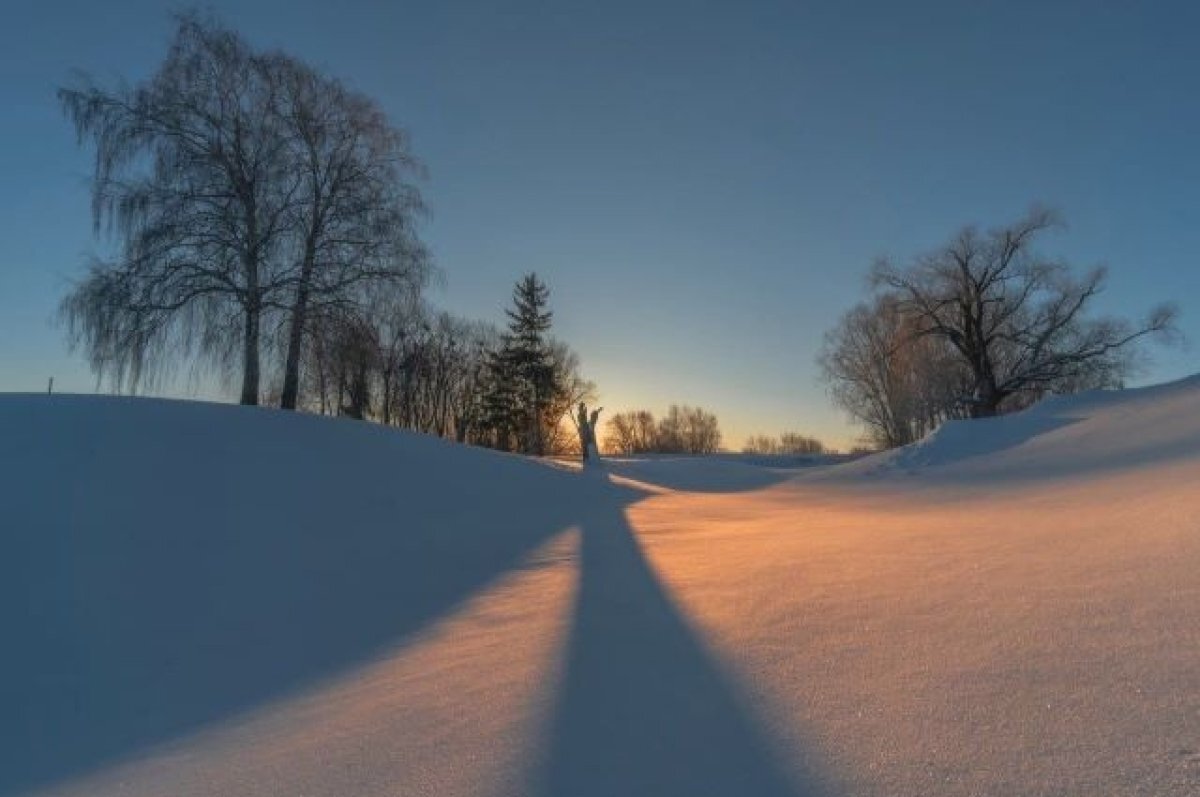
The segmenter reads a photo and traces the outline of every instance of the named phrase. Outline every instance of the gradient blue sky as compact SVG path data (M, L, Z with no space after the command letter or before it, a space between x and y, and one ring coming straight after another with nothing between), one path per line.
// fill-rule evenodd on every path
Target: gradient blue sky
M1200 13L1188 3L1002 2L384 2L296 0L289 2L215 2L207 5L257 45L277 46L302 56L374 96L411 135L415 152L429 167L427 236L446 279L431 298L450 311L499 321L514 279L531 269L551 283L557 334L576 347L610 410L687 401L717 411L731 447L748 434L798 429L844 445L855 433L829 403L814 363L824 333L864 292L864 275L875 255L913 255L942 241L963 224L1008 222L1037 200L1062 209L1070 226L1045 245L1082 266L1108 263L1113 276L1098 308L1137 315L1164 298L1180 302L1184 334L1200 340L1200 157L1200 51L1195 40ZM144 2L15 2L4 5L0 46L0 390L42 390L52 374L59 390L92 391L95 382L52 324L57 302L93 247L86 184L91 152L79 149L53 93L79 67L102 79L141 79L162 59L175 3ZM1193 348L1160 353L1144 382L1200 371Z

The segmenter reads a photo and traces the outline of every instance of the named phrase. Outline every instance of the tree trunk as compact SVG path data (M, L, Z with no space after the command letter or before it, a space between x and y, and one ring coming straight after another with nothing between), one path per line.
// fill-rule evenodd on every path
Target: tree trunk
M384 369L382 381L382 404L381 408L382 422L385 425L390 425L391 421L392 389L392 383L393 379L390 367Z
M346 406L344 414L355 419L364 420L369 412L369 404L368 369L364 360L360 356L354 364L354 369L349 379L348 392L349 402Z
M260 373L260 355L259 346L262 299L259 277L260 253L255 200L251 192L244 208L249 246L242 254L242 266L244 270L246 283L244 307L245 316L244 341L244 368L240 404L255 406L259 404Z
M318 383L318 389L320 396L320 413L323 415L329 414L327 375L324 352L324 347L318 344L318 355L315 357Z
M303 285L298 292L292 315L289 332L288 346L285 361L285 371L280 403L281 408L287 410L295 410L298 402L299 384L299 368L307 306L308 291Z
M285 365L284 380L280 405L282 409L295 410L298 402L299 382L299 367L307 314L312 275L315 267L315 244L313 236L309 235L305 243L305 252L295 302L293 307Z
M250 304L245 308L244 349L244 367L240 403L253 406L259 403L260 364L259 359L260 313L256 300L252 300Z
M972 418L985 418L997 416L999 410L999 406L1004 397L997 389L993 380L984 378L977 389L975 399L970 408L970 414Z
M971 418L976 419L993 417L998 414L998 407L993 403L976 402L971 408Z

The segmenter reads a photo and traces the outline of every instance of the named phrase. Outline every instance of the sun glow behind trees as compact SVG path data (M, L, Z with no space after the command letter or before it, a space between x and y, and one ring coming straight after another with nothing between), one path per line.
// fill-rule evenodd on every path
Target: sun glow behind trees
M579 372L578 357L561 342L539 344L537 356L502 373L492 342L511 355L512 342L432 311L420 300L432 273L431 259L416 231L425 204L415 184L423 174L403 131L389 121L375 101L283 52L255 50L230 28L194 13L182 15L166 58L151 78L130 88L103 89L85 80L59 93L77 133L96 148L93 194L94 224L112 231L120 253L114 261L95 260L61 305L70 340L117 389L148 383L189 363L240 377L240 401L392 420L427 415L414 428L538 455L569 443L559 430L566 400L594 394ZM865 427L872 442L890 447L918 439L946 419L1010 411L1047 392L1122 385L1138 363L1133 345L1143 337L1173 332L1174 310L1162 307L1137 324L1085 314L1106 280L1101 268L1076 279L1067 266L1034 253L1031 242L1056 222L1054 215L1037 209L1021 221L984 234L968 227L947 245L902 267L882 262L872 274L879 293L872 304L853 309L833 332L822 362L836 402ZM693 445L665 432L660 449L706 451L719 447L719 433ZM431 413L392 406L430 390ZM487 406L451 393L450 383L481 391ZM444 364L450 352L460 352L467 365L451 378ZM569 386L553 392L546 381L555 372ZM435 378L417 373L426 366L442 368ZM413 353L414 338L435 350ZM412 376L422 389L397 386Z

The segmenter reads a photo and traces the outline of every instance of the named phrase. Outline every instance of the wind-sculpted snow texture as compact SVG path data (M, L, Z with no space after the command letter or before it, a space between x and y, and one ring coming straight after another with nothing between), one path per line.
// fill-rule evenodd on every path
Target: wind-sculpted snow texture
M1196 795L1200 790L1200 383L1193 380L1153 388L1055 399L1012 417L948 426L915 447L828 467L729 458L621 460L599 477L354 422L198 403L90 397L0 396L0 470L4 521L0 539L0 794L123 795L767 795Z

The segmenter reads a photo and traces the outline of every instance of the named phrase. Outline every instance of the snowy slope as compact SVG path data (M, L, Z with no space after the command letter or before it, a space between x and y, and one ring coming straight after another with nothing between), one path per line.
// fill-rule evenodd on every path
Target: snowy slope
M1200 379L1151 388L1056 399L1015 416L946 427L916 447L821 469L737 460L637 459L611 463L614 481L364 424L219 405L94 397L0 396L0 795L450 795L599 797L603 795L923 795L1200 795L1200 430Z
M0 794L14 793L102 766L304 688L377 656L496 582L570 527L591 484L536 463L359 423L290 415L270 410L147 399L0 395L0 483L3 487L3 534L0 538L0 627L5 635L0 671Z
M605 459L605 466L609 473L641 484L664 489L697 492L724 492L757 489L775 484L818 466L812 459L786 460L779 458L761 458L736 455L678 456L653 455L649 456L617 457Z
M1200 375L1168 384L1120 391L1095 391L1073 396L1051 397L1022 412L989 419L948 422L918 443L840 466L824 476L917 475L936 481L973 479L986 483L1004 479L1030 480L1059 476L1079 476L1132 468L1182 457L1195 457L1200 450Z

